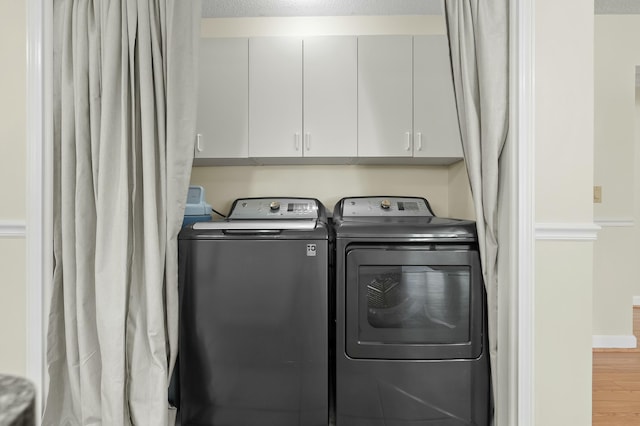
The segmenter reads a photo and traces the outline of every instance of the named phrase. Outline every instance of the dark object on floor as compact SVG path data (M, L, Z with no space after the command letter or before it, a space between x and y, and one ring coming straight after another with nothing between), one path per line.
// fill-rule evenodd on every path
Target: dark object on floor
M35 391L34 387L28 380L19 377L4 375L0 375L0 426L28 426L35 425Z

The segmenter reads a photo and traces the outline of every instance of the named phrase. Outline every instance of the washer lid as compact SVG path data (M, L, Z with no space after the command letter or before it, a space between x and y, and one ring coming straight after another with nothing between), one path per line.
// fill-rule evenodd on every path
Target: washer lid
M310 238L315 237L326 239L328 235L327 219L324 207L317 199L309 198L283 197L263 197L259 198L237 198L233 203L228 217L222 221L198 222L183 228L180 234L180 239L253 238L268 238L287 239Z
M228 231L232 230L245 231L260 231L283 230L309 231L315 229L317 224L317 220L312 219L310 220L248 220L244 221L240 220L232 221L206 222L198 222L193 225L194 230L224 230Z

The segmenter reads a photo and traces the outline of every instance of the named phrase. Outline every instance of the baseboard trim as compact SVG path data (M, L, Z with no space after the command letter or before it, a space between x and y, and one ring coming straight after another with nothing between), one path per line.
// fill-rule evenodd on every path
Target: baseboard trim
M593 223L537 223L535 226L536 236L536 240L547 240L570 241L593 241L597 240L597 234L601 227Z
M628 349L637 347L637 338L633 335L592 335L592 348L626 348Z
M0 221L0 238L24 238L26 235L26 226L25 222L21 221Z

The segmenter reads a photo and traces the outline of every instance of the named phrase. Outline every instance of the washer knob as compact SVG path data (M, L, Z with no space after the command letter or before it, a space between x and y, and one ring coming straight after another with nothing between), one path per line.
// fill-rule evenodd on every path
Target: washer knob
M270 210L273 211L278 211L280 208L280 202L278 201L272 201L270 204Z
M380 207L383 209L388 210L391 206L391 202L387 199L385 199L381 201Z

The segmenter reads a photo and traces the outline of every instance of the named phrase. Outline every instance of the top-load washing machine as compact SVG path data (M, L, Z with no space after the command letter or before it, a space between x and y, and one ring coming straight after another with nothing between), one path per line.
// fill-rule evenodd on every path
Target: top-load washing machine
M227 221L203 222L187 226L179 235L180 306L179 367L179 416L182 425L247 426L327 426L329 417L328 326L328 287L329 235L324 207L315 199L291 198L252 198L235 200Z
M485 319L485 298L474 222L436 217L425 199L413 197L356 197L343 199L336 205L333 216L336 252L335 322L336 326L335 376L336 426L419 426L488 425L491 408L490 372Z

